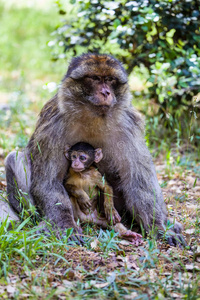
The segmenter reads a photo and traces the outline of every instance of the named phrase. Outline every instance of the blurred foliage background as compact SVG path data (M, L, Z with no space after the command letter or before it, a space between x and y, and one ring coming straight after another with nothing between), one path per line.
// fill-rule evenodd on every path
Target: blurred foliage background
M1 140L2 149L9 150L14 147L24 147L33 129L37 118L37 114L45 102L51 97L65 72L69 61L71 57L87 51L105 53L110 53L122 61L129 75L131 89L133 93L133 103L146 117L147 129L146 133L147 143L153 148L164 150L174 146L179 149L196 150L199 156L200 130L199 114L200 110L200 18L200 0L194 0L181 1L175 0L165 0L161 1L149 0L142 0L130 1L126 0L112 1L99 0L45 1L32 0L26 1L21 0L16 4L14 0L2 0L0 6L0 21L2 33L0 37L0 120L4 130Z
M144 114L155 117L150 119L151 126L156 127L156 136L162 137L161 126L167 128L176 140L178 134L183 138L195 139L195 143L198 144L200 137L199 125L196 120L200 105L198 106L200 86L200 6L200 1L196 0L181 1L177 0L166 0L160 1L154 0L136 1L122 0L118 1L94 0L90 1L72 0L71 3L76 4L76 13L71 22L64 20L55 32L56 38L52 44L57 46L53 53L55 59L63 57L62 47L66 55L71 50L75 56L83 51L100 52L108 52L114 55L123 62L129 74L135 73L143 79L143 86L139 91L134 89L134 79L132 85L134 96L141 98L139 108ZM66 14L60 2L57 2L60 7L60 14Z
M11 0L0 0L0 25L1 29L0 40L0 122L1 126L0 143L0 155L4 157L11 149L25 147L28 140L34 129L38 114L43 105L55 92L57 85L61 79L66 70L66 63L60 62L52 62L51 52L48 46L48 42L50 41L52 32L59 23L60 17L58 13L57 7L53 1L35 0L21 0L17 1Z

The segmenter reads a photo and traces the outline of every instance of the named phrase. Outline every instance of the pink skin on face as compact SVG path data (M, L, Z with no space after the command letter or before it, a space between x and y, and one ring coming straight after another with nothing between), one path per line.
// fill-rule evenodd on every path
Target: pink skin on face
M86 162L88 158L86 154L82 153L78 153L74 152L71 158L72 162L71 165L72 169L76 172L82 172L85 168L84 162Z

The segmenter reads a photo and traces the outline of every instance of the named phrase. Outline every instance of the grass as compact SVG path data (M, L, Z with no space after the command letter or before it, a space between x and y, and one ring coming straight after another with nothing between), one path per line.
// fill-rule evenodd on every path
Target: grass
M184 232L186 239L192 250L169 247L163 241L147 238L142 246L135 248L122 240L112 231L104 231L94 226L84 225L84 248L70 241L71 229L67 230L65 235L60 240L52 233L48 236L36 232L36 221L31 219L27 213L20 224L16 223L9 227L9 223L5 221L0 224L0 299L7 299L118 299L181 299L196 300L200 299L199 280L200 282L199 239L200 212L199 208L200 200L198 196L199 190L199 173L200 167L197 153L184 151L184 156L181 152L182 146L179 138L173 149L169 145L169 139L165 138L157 151L158 141L149 141L155 156L159 180L163 187L163 191L170 216L180 220L185 228ZM38 114L45 101L55 93L50 91L61 79L67 66L61 61L51 62L51 52L47 45L52 38L51 33L60 20L53 2L47 1L20 1L16 3L10 0L0 2L0 23L1 27L0 44L0 121L1 125L0 148L0 197L6 198L4 185L5 179L5 173L3 161L7 153L13 149L21 149L25 146L34 128ZM156 138L160 120L155 119L150 121L148 125L149 130ZM29 3L35 3L30 8ZM176 132L178 138L180 132ZM190 146L185 150L191 150Z
M68 242L69 232L59 241L53 234L47 237L45 235L36 233L28 219L21 224L8 231L6 222L2 223L0 227L0 235L1 239L0 250L1 266L0 293L1 299L6 299L10 297L17 299L93 299L97 297L99 299L144 299L174 299L174 295L179 299L198 299L199 286L198 282L200 278L193 267L193 263L190 265L192 272L188 272L188 267L185 263L187 259L185 250L175 249L171 248L168 254L164 253L164 247L151 240L147 240L147 242L143 247L135 248L125 245L109 232L99 232L95 229L89 236L85 236L85 243L84 247ZM98 234L99 247L93 248L94 242L97 238Z

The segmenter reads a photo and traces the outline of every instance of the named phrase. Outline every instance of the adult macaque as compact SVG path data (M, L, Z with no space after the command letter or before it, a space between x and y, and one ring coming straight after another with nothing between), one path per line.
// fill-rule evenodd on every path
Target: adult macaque
M129 240L133 244L138 245L142 243L141 239L141 235L129 230L120 222L121 218L115 208L113 201L113 193L112 189L96 168L94 167L93 163L99 163L103 157L102 149L100 148L94 149L90 144L80 142L70 147L66 147L65 156L72 162L64 185L66 188L71 200L73 209L74 217L77 222L78 218L80 221L94 224L94 223L104 228L107 228L109 224L113 225L114 230L119 233L120 236ZM104 194L104 207L105 217L102 217L97 210L97 203L100 189Z
M29 192L39 212L44 215L56 226L63 230L70 227L78 229L74 219L71 202L63 184L65 173L69 164L63 154L66 144L72 145L80 141L86 142L97 148L102 148L104 155L103 159L99 162L98 167L101 174L105 174L105 178L113 188L115 207L120 214L124 210L148 231L153 229L164 230L167 222L167 213L161 190L159 186L151 156L145 144L143 133L143 121L140 115L131 105L131 94L129 90L127 75L120 62L108 55L86 54L72 59L67 72L57 93L42 109L34 132L25 150L24 157L27 157L27 166L31 171ZM8 191L8 198L12 207L17 211L21 210L16 197L17 193L15 180L21 183L15 154L10 154L7 159L6 164ZM168 241L171 245L184 242L181 233L181 225L176 222L170 231Z

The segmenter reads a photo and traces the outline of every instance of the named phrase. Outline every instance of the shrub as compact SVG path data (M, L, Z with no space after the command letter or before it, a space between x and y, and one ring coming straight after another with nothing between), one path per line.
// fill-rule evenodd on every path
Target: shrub
M152 100L159 106L158 112L168 125L174 126L173 118L185 115L189 116L190 111L194 108L196 96L200 90L200 34L199 30L200 24L200 2L197 0L188 0L184 1L174 0L137 0L133 1L125 0L114 1L96 0L84 0L70 1L76 4L77 11L74 18L68 25L66 20L56 31L57 44L61 46L65 53L69 53L78 54L83 51L102 52L108 51L122 61L129 74L134 68L144 66L148 70L147 75L146 94L143 90L142 96ZM55 59L60 58L58 52L54 57Z

